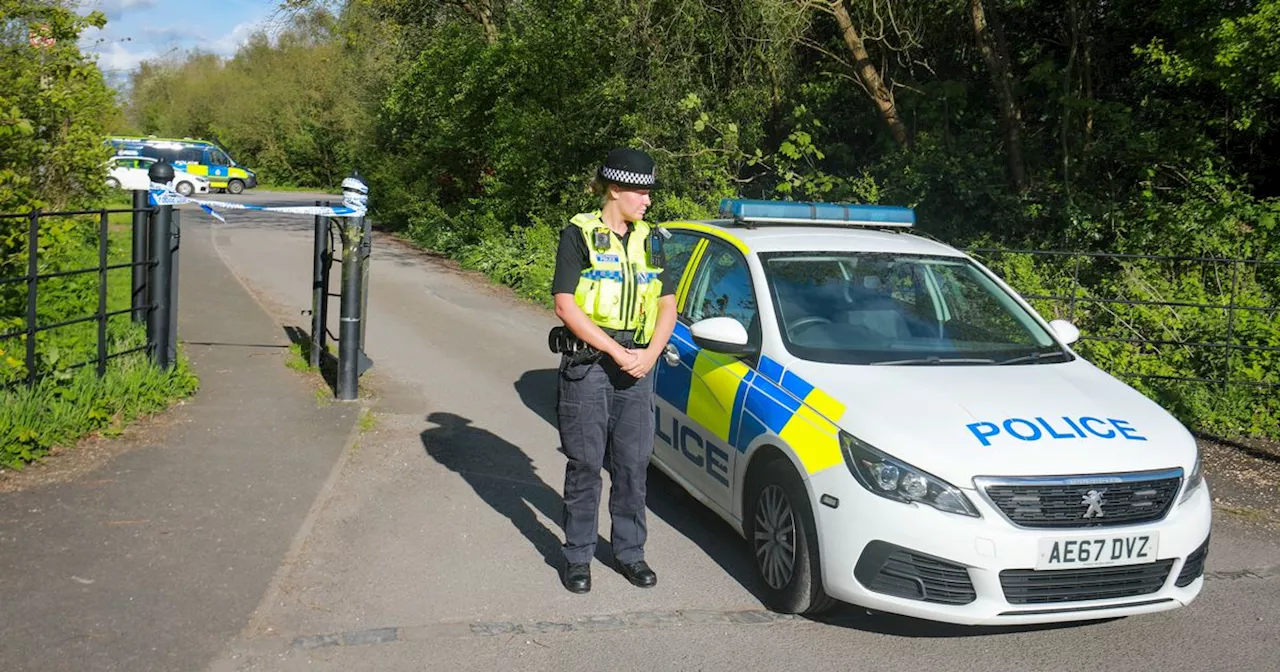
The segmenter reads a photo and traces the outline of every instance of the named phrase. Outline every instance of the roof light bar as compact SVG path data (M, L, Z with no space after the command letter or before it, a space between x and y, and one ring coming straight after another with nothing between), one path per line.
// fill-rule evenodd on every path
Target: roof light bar
M739 199L723 199L720 204L720 216L754 224L785 224L830 225L857 227L913 227L916 219L913 209L897 206L890 206L812 202L778 201Z

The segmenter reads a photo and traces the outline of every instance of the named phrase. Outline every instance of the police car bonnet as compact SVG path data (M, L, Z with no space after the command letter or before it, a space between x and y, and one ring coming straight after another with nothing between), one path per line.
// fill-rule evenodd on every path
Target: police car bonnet
M646 152L628 148L617 148L610 151L598 172L599 177L610 183L625 187L654 189L658 187L654 160Z

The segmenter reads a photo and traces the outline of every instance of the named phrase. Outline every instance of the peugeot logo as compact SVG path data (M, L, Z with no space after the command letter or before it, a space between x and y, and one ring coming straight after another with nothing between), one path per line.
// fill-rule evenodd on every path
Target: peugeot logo
M1100 518L1105 516L1101 506L1106 502L1103 497L1107 489L1094 489L1087 492L1082 498L1081 504L1089 506L1088 507L1082 518Z

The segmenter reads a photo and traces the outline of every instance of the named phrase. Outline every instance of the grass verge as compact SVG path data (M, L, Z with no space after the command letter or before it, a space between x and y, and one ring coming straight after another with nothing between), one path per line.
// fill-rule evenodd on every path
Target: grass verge
M117 436L134 420L166 409L198 388L198 381L182 348L174 368L166 373L154 367L142 351L109 360L104 376L99 377L93 365L68 369L70 363L92 360L97 350L97 325L90 321L41 332L37 339L39 381L29 388L23 381L27 373L20 354L25 348L25 337L0 344L4 358L0 362L0 466L17 470L48 455L54 447L68 447L91 435ZM41 325L89 315L96 309L97 279L94 274L40 280L38 298ZM107 319L107 353L125 352L145 343L145 326L132 323L127 313ZM119 213L110 215L108 230L108 263L119 264L131 259L131 214ZM107 272L107 311L127 309L131 301L131 269L125 268ZM68 267L84 268L97 266L96 245L88 242L66 262ZM86 233L96 230L96 220L84 219L77 227ZM104 203L104 207L121 208L120 194Z
M0 392L0 465L19 470L26 464L44 457L54 446L67 446L94 433L109 437L119 435L128 424L141 417L167 409L176 401L192 394L198 388L198 378L190 371L187 359L183 354L170 372L162 371L149 363L143 354L135 354L117 360L100 379L92 369L84 368L64 379L47 378L30 388L22 387Z

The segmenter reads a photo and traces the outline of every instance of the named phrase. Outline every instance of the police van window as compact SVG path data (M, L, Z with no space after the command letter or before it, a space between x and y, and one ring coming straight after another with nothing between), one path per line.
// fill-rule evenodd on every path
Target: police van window
M203 159L203 151L198 148L183 148L179 154L179 160L191 163L201 163Z
M166 160L171 163L175 162L179 160L179 151L175 149L148 147L145 150L146 154L157 159Z
M717 241L710 241L687 300L686 310L688 321L693 322L713 317L732 317L743 325L747 330L752 342L759 342L759 328L758 310L750 274L744 258L735 249Z
M208 162L210 165L221 166L225 166L230 165L227 156L222 151L215 149L210 149L208 152Z

